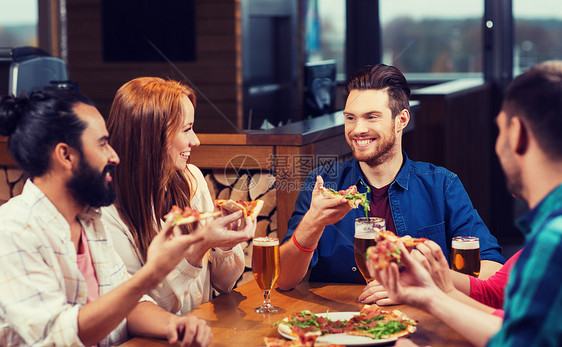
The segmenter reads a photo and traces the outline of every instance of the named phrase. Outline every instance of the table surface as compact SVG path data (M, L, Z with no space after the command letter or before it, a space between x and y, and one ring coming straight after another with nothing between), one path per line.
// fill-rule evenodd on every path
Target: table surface
M296 289L285 292L273 290L271 294L272 303L281 308L281 312L274 314L258 314L253 309L261 304L263 296L254 280L241 286L229 294L220 296L198 307L189 313L207 321L213 333L213 340L210 346L265 346L263 338L267 336L279 337L277 330L272 324L295 312L306 309L315 313L330 312L350 312L359 311L363 305L357 302L357 298L365 285L351 284L313 283L303 282ZM434 347L445 346L472 346L463 337L432 316L418 309L405 305L396 305L388 308L399 309L413 319L418 321L417 331L408 337L413 341L421 346L430 345ZM132 347L137 346L160 346L167 345L167 341L144 338L134 338L120 346Z

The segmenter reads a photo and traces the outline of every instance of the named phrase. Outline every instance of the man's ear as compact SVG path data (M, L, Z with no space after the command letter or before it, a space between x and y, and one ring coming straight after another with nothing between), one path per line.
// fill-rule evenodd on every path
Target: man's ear
M396 131L399 132L403 131L406 126L408 125L410 118L410 114L408 110L404 109L396 116L395 121L395 123Z
M61 142L56 145L52 153L52 159L54 163L58 166L63 168L67 170L71 170L78 165L79 155L78 151L67 144Z
M514 151L519 155L523 155L528 150L529 146L529 131L528 126L520 117L514 116L510 120L510 133L511 141Z

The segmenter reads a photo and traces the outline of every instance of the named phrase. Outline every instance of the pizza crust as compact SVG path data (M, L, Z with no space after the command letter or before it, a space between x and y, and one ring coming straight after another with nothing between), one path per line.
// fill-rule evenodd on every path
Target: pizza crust
M243 217L238 220L235 229L240 230L244 229L246 225L245 219L249 216L255 221L264 204L264 201L259 199L244 203L253 208L249 213L248 209L244 205L233 200L224 200L218 199L214 202L219 208L224 210L229 213L241 211L243 212Z
M217 216L221 215L220 211L214 211L212 212L208 212L200 213L199 216L195 216L191 215L192 216L185 217L174 222L174 225L184 225L189 224Z

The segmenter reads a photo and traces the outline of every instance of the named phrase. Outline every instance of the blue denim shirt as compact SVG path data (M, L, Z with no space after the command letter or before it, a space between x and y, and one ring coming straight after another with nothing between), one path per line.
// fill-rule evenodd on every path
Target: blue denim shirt
M427 163L410 161L404 152L404 164L389 188L389 201L396 228L396 232L399 236L408 235L428 238L439 244L447 256L453 236L475 236L480 238L481 259L504 263L505 259L501 256L501 248L498 244L496 238L492 236L473 206L462 184L456 175L444 168ZM326 227L311 260L309 267L311 271L310 281L352 283L357 281L358 272L353 253L354 229L354 220L366 214L361 206L350 211L341 221ZM325 187L340 190L356 185L360 192L365 192L367 185L357 161L353 158L343 163L337 162L314 169L308 176L295 204L295 209L288 223L288 231L282 243L290 239L293 233L310 206L312 192L317 174L323 177Z

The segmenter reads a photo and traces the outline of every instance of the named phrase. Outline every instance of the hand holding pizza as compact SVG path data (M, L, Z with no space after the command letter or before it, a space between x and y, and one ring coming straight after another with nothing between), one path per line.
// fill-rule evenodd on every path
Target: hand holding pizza
M427 310L426 306L436 291L440 291L433 281L431 276L421 263L416 260L408 251L402 242L398 242L398 247L401 254L401 270L396 262L390 262L387 267L377 269L372 261L368 261L367 265L372 276L383 285L387 291L390 298L395 301L404 303Z
M341 220L352 208L348 202L343 196L331 194L328 195L324 192L327 190L323 186L324 182L321 176L317 176L315 185L312 194L310 207L307 213L308 216L317 223L323 226L331 225Z
M156 274L162 279L184 258L190 253L194 251L203 241L204 234L199 230L189 234L185 234L181 231L179 226L174 225L174 214L167 214L166 221L162 230L155 236L149 246L147 253L147 260L145 266Z

